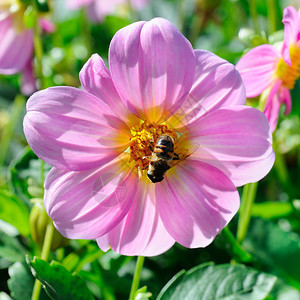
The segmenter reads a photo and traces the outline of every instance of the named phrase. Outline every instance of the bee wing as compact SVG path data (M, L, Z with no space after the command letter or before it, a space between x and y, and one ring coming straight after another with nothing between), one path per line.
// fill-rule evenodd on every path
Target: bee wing
M191 146L187 147L182 151L178 153L176 153L179 158L180 159L173 159L171 166L172 167L180 163L187 158L197 151L197 149L201 146L197 145L189 145Z

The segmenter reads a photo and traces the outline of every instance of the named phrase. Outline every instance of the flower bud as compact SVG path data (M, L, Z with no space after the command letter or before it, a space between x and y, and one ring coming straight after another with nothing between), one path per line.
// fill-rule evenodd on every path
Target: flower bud
M54 226L52 221L47 214L43 206L38 203L35 203L32 208L31 210L30 217L30 229L32 238L37 245L41 248L42 248L48 224L50 224ZM54 232L51 246L51 250L55 250L58 248L63 247L68 245L69 241L68 239L64 237L54 228Z

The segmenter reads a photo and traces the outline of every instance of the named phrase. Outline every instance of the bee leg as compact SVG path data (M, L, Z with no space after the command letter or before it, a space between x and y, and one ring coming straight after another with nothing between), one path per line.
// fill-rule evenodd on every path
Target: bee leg
M149 161L150 163L151 157L152 156L143 156L142 159L143 161L145 159ZM149 166L148 165L141 170L143 170L147 169Z
M177 153L173 153L173 160L179 160L180 159L178 154Z
M143 156L142 159L146 159L150 161L151 160L151 156Z
M154 142L153 134L151 132L151 139L148 144L148 146L151 152L155 151L154 150L154 146L153 148Z

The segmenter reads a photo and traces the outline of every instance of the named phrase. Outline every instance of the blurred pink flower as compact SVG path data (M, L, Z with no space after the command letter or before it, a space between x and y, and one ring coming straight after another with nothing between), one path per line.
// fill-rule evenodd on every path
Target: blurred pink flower
M85 7L87 8L88 14L91 20L96 23L102 22L106 15L114 14L119 12L123 12L123 10L127 8L129 3L133 9L138 11L144 7L150 0L67 0L67 6L71 9L79 9Z
M80 78L83 90L69 87L53 87L36 93L29 99L24 124L24 132L33 151L42 159L54 167L47 177L45 184L45 208L58 230L66 237L77 239L97 239L100 248L105 251L111 248L120 254L150 256L157 255L169 249L176 241L187 248L206 247L232 218L239 208L239 195L235 187L259 180L267 174L273 165L272 137L268 122L264 114L253 108L245 106L245 91L239 74L232 64L207 51L194 50L186 38L168 20L156 18L150 21L134 23L118 31L112 40L109 51L109 72L103 60L96 54L91 57L80 72ZM154 184L147 178L148 156L152 154L149 144L163 134L168 134L175 139L175 152L184 159L167 171L164 180Z
M24 9L23 4L15 1L5 0L0 3L0 74L10 75L22 72L24 75L22 82L21 89L24 94L30 94L36 91L35 80L32 71L33 36L33 31L25 28L24 21L23 22Z
M0 7L0 74L9 75L18 73L22 73L21 90L25 95L29 95L37 90L33 69L33 30L25 28L24 17L25 6L20 1L6 0L1 0ZM41 26L45 31L50 32L54 30L53 24L45 19L40 19Z
M262 45L252 49L242 57L236 66L241 75L246 88L246 96L250 98L255 97L266 91L268 95L264 109L265 114L269 120L272 131L276 129L281 102L286 106L285 114L289 114L291 109L291 101L290 92L294 87L296 81L300 75L300 11L297 12L294 7L288 7L284 9L283 17L284 29L284 40L281 52L271 45Z

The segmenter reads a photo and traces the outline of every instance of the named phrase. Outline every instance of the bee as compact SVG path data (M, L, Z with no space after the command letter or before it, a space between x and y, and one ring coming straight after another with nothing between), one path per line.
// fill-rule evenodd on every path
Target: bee
M150 148L152 154L149 159L150 161L147 173L147 176L151 181L153 183L161 182L164 178L166 171L170 169L174 165L174 161L180 161L179 155L174 152L174 139L170 136L165 134L160 136L157 140L156 144L153 149Z

